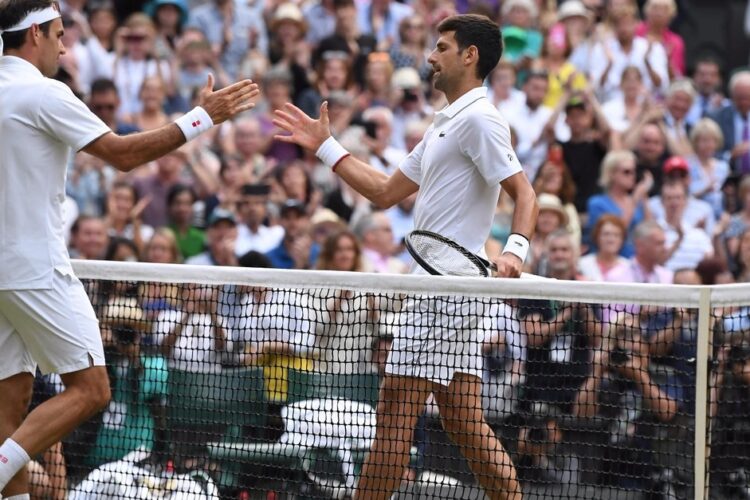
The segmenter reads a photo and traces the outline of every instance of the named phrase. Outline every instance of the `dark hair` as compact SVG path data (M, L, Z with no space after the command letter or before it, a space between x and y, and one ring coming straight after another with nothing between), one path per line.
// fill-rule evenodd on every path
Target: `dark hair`
M17 24L25 18L32 12L40 11L57 4L51 0L6 0L0 8L0 32ZM4 50L20 49L25 42L26 36L28 29L9 32L2 33L2 37L4 46ZM38 25L45 37L48 37L52 21L49 21Z
M272 268L273 265L270 259L265 255L261 253L254 250L251 250L240 257L239 256L238 262L239 266L243 267L262 268Z
M495 67L502 56L503 44L500 29L498 25L485 16L473 14L466 14L447 17L437 27L437 31L441 34L450 31L454 32L454 36L460 50L464 50L473 45L478 49L479 59L476 69L478 78L484 80Z
M351 7L355 7L355 3L354 0L333 0L333 6L334 10L337 10L343 8Z
M96 220L101 221L101 218L93 215L82 214L75 220L70 229L71 235L76 235L80 229L81 225L85 224L88 220Z
M118 248L122 246L130 248L136 257L137 260L140 260L140 255L137 247L133 241L127 238L121 237L111 237L107 248L105 253L104 260L111 261L113 260L118 249Z
M108 92L113 92L119 95L117 87L113 80L105 78L100 78L93 81L90 87L90 95L107 93Z
M133 204L137 203L139 200L139 196L137 191L133 184L126 181L115 181L111 186L108 192L110 194L119 189L126 189L132 194L133 198Z
M167 202L167 207L171 207L178 196L183 193L186 192L190 193L191 197L192 197L194 202L197 200L197 196L194 190L189 186L182 184L175 184L168 191L166 200Z

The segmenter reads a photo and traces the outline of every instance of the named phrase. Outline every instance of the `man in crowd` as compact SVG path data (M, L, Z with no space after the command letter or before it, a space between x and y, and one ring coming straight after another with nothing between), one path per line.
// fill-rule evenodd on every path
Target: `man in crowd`
M750 173L750 71L740 71L731 78L729 85L729 89L732 102L709 117L718 123L724 136L723 157L730 162L733 172L742 175Z
M207 251L186 260L185 264L196 265L229 266L238 266L238 261L235 252L235 247L237 239L237 224L236 219L233 213L221 208L218 208L213 211L208 220L208 226L206 232Z
M271 226L266 226L266 219L268 215L267 206L269 200L270 186L263 184L248 184L242 186L239 199L237 203L237 210L241 222L238 227L238 235L235 250L236 256L241 256L252 250L262 253L267 252L278 246L284 235L283 227L277 225Z
M284 230L284 237L276 247L266 253L274 268L285 269L313 269L317 260L320 250L319 246L313 242L310 232L310 219L306 206L297 200L289 199L282 205L280 215L280 224Z

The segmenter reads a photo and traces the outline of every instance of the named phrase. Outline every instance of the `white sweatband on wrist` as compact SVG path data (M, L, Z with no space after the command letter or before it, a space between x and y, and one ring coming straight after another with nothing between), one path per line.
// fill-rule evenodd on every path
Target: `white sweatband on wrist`
M521 261L524 262L528 253L530 244L529 245L529 240L522 235L513 232L508 238L505 246L503 249L502 253L510 253L520 258Z
M342 159L350 154L333 136L331 136L323 142L316 152L316 157L320 159L322 163L330 168L334 168Z
M199 136L199 135L213 127L213 122L209 114L200 106L197 106L190 111L173 122L182 130L187 142Z

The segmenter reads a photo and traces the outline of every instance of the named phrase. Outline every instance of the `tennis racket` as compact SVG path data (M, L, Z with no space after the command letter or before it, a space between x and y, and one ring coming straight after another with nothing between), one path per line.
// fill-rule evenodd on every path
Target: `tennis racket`
M493 276L498 272L495 264L477 255L455 242L439 234L424 230L414 230L405 236L405 245L408 251L417 263L428 272L433 275L476 277L484 277ZM522 278L539 278L538 276L522 273Z

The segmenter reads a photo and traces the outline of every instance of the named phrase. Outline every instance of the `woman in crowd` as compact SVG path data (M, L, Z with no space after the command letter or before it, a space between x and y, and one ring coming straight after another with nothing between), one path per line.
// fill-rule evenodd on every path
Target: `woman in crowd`
M141 110L125 118L125 121L130 123L141 131L154 130L165 125L171 121L164 110L166 102L166 91L164 83L157 75L144 78L139 95L141 104Z
M167 283L152 282L144 283L140 290L141 304L146 315L149 320L156 318L160 311L176 308L179 303L179 287L175 284ZM175 264L183 262L173 231L165 227L157 229L154 234L146 245L143 256L144 262L160 264Z
M427 62L428 57L433 48L427 44L431 42L424 19L418 15L413 15L403 19L399 26L399 40L391 47L389 52L391 60L395 69L406 67L412 67L418 71L422 80L427 80L431 71L431 67Z
M627 150L615 150L609 152L602 161L599 183L604 190L603 194L595 195L589 198L587 205L588 221L586 230L584 234L584 242L595 249L592 239L593 229L601 216L605 214L614 214L621 218L628 229L628 233L648 216L647 195L654 179L649 172L645 173L642 181L636 183L636 159L634 154ZM634 251L633 243L627 240L620 253L626 257L632 256Z
M147 5L146 12L152 17L156 30L156 52L161 58L168 59L173 58L176 54L180 37L184 26L188 18L188 7L185 0L154 0Z
M716 157L717 151L720 151L723 145L723 134L716 122L708 118L703 118L696 123L690 132L690 141L695 154L687 158L690 171L690 194L711 204L717 220L724 211L723 195L722 188L730 172L729 164L724 160Z
M229 211L234 211L237 202L239 198L241 187L250 182L248 173L243 167L242 163L238 157L225 155L221 159L221 163L219 171L219 186L218 191L207 198L205 214L207 219L216 208L222 208Z
M614 149L619 149L622 145L622 135L632 126L637 123L638 118L646 111L648 101L645 95L642 77L639 69L634 66L627 66L622 72L620 87L623 93L611 99L602 105L602 110L610 125L612 132L612 145Z
M111 68L113 67L115 58L115 35L117 27L117 19L111 4L104 2L91 4L89 10L88 19L91 32L85 43L91 59L92 75L93 79L111 76Z
M111 76L115 82L119 91L121 102L119 112L122 117L132 115L142 110L142 104L139 96L143 83L148 76L157 76L165 83L167 95L174 95L173 76L168 61L159 58L155 51L155 41L156 31L153 23L147 15L140 13L130 15L123 27L118 31L116 43L116 57L114 61Z
M548 73L548 89L543 104L554 110L567 89L574 91L581 91L585 89L587 84L586 78L582 73L578 72L573 64L568 61L571 51L571 46L563 24L556 24L550 27L543 45L541 58L537 59L534 64L535 68Z
M675 0L647 0L644 7L645 20L636 27L636 36L647 38L652 43L659 43L663 45L668 59L668 67L670 79L677 79L685 74L685 44L682 37L669 29L670 24L678 12Z
M568 217L559 198L555 195L546 193L537 194L537 200L539 207L539 211L534 234L531 239L530 244L530 251L525 263L526 270L538 274L544 274L546 240L549 235L561 228L566 228L568 221Z
M379 317L375 304L375 297L371 294L339 289L327 294L323 299L325 303L325 310L317 332L318 367L321 371L339 373L356 373L366 369L370 346L377 333L377 321ZM330 236L324 244L318 259L318 269L323 270L358 272L365 271L360 243L352 232L344 230Z
M329 97L331 92L340 91L356 94L354 87L354 77L350 53L341 51L326 51L321 54L320 60L317 65L317 77L314 85L301 93L298 102L299 107L307 114L317 119L321 102Z
M567 215L568 222L566 228L579 242L581 234L580 218L574 204L576 189L575 185L568 168L560 158L558 161L552 160L548 160L541 166L533 183L534 190L537 194L546 193L555 195L559 198Z
M167 195L169 226L175 237L179 255L185 259L199 254L204 251L205 239L204 232L193 225L194 217L194 206L197 200L195 192L189 186L178 184L171 188Z
M365 70L365 85L357 101L359 110L363 110L375 106L382 106L391 107L393 99L393 94L391 86L391 77L394 71L394 67L388 52L373 52L367 56L367 64Z
M322 248L319 256L317 266L319 270L326 270L356 272L360 272L365 271L363 258L360 243L357 238L352 232L345 230L332 235L327 239Z
M134 187L126 182L118 181L113 184L107 196L107 209L105 217L105 222L109 236L118 236L132 240L139 252L143 250L146 241L150 239L153 233L153 227L142 223L141 216L143 211L150 202L150 197L144 197L139 201Z
M608 275L611 270L628 261L620 253L624 244L627 233L627 228L621 218L612 214L605 214L599 218L592 231L592 242L597 250L579 258L578 271L586 280L595 281L608 281Z

